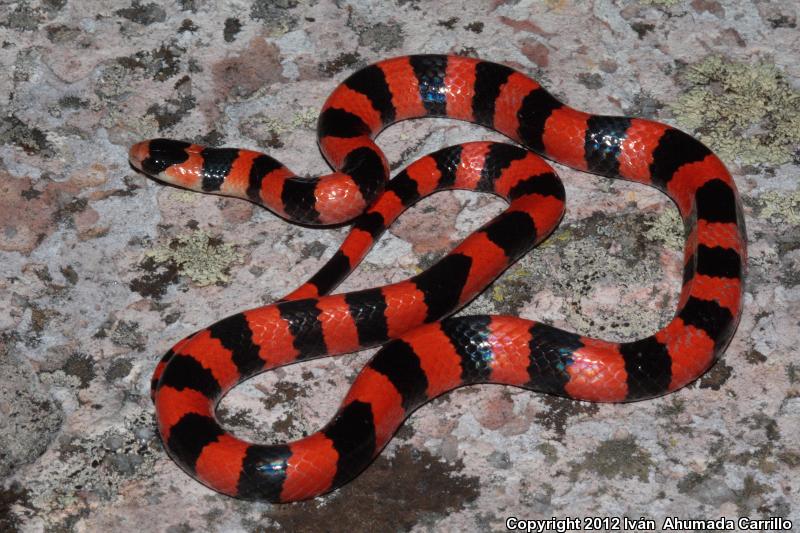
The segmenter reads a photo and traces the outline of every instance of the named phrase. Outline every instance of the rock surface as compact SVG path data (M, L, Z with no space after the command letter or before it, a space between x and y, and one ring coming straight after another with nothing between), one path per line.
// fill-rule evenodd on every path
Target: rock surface
M22 0L0 4L0 260L0 531L234 531L322 529L328 531L420 530L505 530L505 518L600 517L666 518L785 517L800 525L800 365L796 358L800 332L800 44L796 1L724 2L713 0L498 0L475 2L400 0L385 2L314 0L177 1ZM329 92L354 69L385 57L422 52L476 55L520 68L579 110L655 118L693 132L724 157L735 177L745 205L750 243L745 315L722 361L683 391L656 400L624 405L583 404L500 386L468 387L419 409L368 471L342 489L313 501L283 506L242 502L214 493L189 478L167 458L155 433L148 386L158 356L176 340L230 313L275 300L311 275L332 253L346 231L299 228L244 202L166 188L129 168L126 148L140 139L161 136L264 150L300 173L315 174L326 168L314 145L316 113ZM497 281L464 312L518 314L591 335L625 340L647 335L669 320L678 297L682 235L675 209L663 195L646 187L594 177L559 167L567 186L568 214L556 234ZM274 442L295 439L327 421L368 353L298 365L259 376L222 401L221 413L229 427L244 437ZM499 200L468 193L442 193L406 213L341 290L371 287L402 279L423 268L502 208ZM425 120L393 126L378 138L396 168L447 144L499 136L475 126L444 120Z

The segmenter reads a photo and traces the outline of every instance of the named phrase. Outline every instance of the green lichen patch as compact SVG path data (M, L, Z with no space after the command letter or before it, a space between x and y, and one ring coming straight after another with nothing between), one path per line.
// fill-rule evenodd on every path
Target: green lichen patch
M263 148L272 148L276 149L285 146L280 136L288 131L288 126L282 122L263 113L258 113L241 121L239 127L239 131L244 135L253 139Z
M147 253L146 257L151 257L155 262L167 264L172 263L176 265L180 273L187 276L198 285L202 286L228 282L230 266L234 263L242 261L243 255L236 251L235 245L225 243L217 237L212 236L204 230L198 230L191 233L177 237L167 246L158 248Z
M790 225L800 225L800 190L792 192L769 191L759 196L758 201L762 206L759 215L762 218L775 222L784 222Z
M530 298L533 290L530 286L530 280L535 279L535 273L523 267L517 266L509 271L503 278L501 282L493 284L491 288L491 295L492 301L503 309L503 312L513 313L518 311Z
M765 63L746 64L726 61L722 57L713 56L687 68L685 79L689 86L682 96L671 107L681 125L697 131L699 137L727 161L735 159L745 164L769 164L776 165L790 162L800 140L800 92L792 88L781 71L771 64Z
M255 140L263 148L271 148L276 149L284 146L282 135L300 129L314 129L319 114L315 109L307 108L298 111L286 122L272 117L265 113L257 113L243 120L239 126L239 130L242 134Z
M300 128L313 129L316 125L318 117L318 111L312 108L306 108L299 111L293 115L290 122L290 126L295 129Z
M114 427L100 434L77 427L65 430L52 448L53 453L58 455L58 461L45 462L42 468L33 475L35 491L31 491L31 502L40 509L43 516L56 510L58 523L47 531L74 531L75 526L62 527L65 521L70 523L78 520L88 512L89 503L78 496L85 494L101 506L115 499L131 484L152 478L156 462L162 460L162 451L152 427L152 413L146 408L120 416Z
M557 305L553 312L581 334L606 337L616 340L632 340L650 334L658 325L665 325L674 312L673 298L676 291L663 282L661 259L664 252L661 240L676 252L682 247L681 223L667 220L668 215L636 211L612 217L598 212L578 222L564 225L532 254L524 258L501 277L479 301L488 304L490 313L517 315L528 305ZM600 293L605 298L614 296L620 298L631 298L635 293L640 305L613 305L609 300L599 305L594 303ZM649 300L642 300L641 291L648 286L653 287L648 294ZM650 225L650 231L635 230ZM659 241L657 245L651 244L650 239ZM647 239L640 238L647 231Z
M683 246L684 238L682 230L683 226L678 210L673 208L662 211L653 220L645 219L644 222L649 227L644 233L645 238L651 241L660 241L666 244L669 249L679 249Z

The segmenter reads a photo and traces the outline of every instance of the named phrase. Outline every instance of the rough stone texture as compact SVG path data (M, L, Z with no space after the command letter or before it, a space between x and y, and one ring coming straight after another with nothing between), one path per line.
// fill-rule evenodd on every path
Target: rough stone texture
M795 0L724 2L712 0L498 0L475 2L404 0L371 3L361 0L102 2L95 0L24 0L0 3L0 262L0 381L0 531L251 531L267 529L382 530L502 530L507 515L528 518L606 516L707 518L784 516L800 523L800 366L797 355L800 308L800 124L798 10ZM360 478L325 498L286 507L246 503L215 494L184 475L164 454L155 433L147 384L158 357L172 342L226 314L274 300L315 272L347 231L298 228L246 203L167 188L129 169L126 148L137 140L161 135L268 151L302 174L325 169L314 145L315 114L331 89L354 69L381 58L415 52L448 52L481 56L521 68L577 108L597 113L646 115L693 131L727 158L744 199L750 243L748 284L743 321L725 356L707 375L680 392L657 400L625 405L583 404L498 386L469 387L433 402L414 415L374 464ZM468 308L467 312L503 312L539 319L586 334L629 340L656 330L673 313L680 281L681 230L672 205L655 190L561 169L568 190L568 216L550 240L511 269ZM280 442L316 430L330 415L368 354L297 365L262 376L235 390L220 408L229 427L245 437ZM370 287L404 278L425 266L502 208L497 200L469 193L444 193L406 214L342 289ZM432 120L396 125L379 138L395 168L444 145L498 135L452 121Z

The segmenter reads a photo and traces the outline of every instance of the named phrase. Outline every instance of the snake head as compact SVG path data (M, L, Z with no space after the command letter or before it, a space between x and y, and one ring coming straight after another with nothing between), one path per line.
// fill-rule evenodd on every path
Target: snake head
M130 164L135 168L151 176L167 182L187 186L192 185L179 178L190 173L190 159L197 151L196 146L186 142L160 138L140 142L130 147L129 156Z

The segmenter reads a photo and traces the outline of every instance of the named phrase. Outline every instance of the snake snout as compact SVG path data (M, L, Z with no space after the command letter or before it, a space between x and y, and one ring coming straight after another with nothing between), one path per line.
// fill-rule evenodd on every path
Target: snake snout
M151 139L134 144L129 151L129 161L133 167L152 176L156 176L171 166L185 162L189 156L187 149L191 144L186 142L166 139Z
M138 170L143 171L142 165L143 161L148 157L149 150L148 146L150 141L143 141L132 146L129 151L129 161L132 166Z

